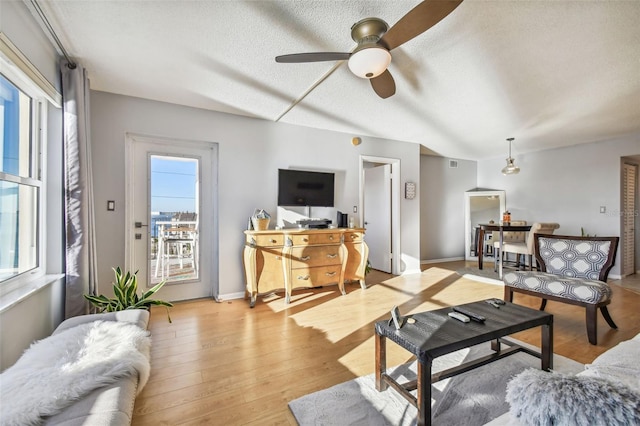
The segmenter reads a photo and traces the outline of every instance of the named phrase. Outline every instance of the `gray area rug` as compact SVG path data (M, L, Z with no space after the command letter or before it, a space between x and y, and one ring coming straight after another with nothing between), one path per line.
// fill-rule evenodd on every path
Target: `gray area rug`
M311 425L336 426L354 425L371 426L407 426L416 424L417 410L394 390L390 388L383 392L375 391L375 379L373 374L349 381L315 393L304 396L290 402L289 406L299 424L303 426ZM506 384L512 377L529 367L540 368L540 360L524 353L519 353L432 385L432 425L482 425L507 412L509 407L505 400ZM433 371L443 370L462 363L466 359L472 359L490 352L489 342L434 359ZM574 373L582 370L584 365L555 354L554 359L554 369L566 373ZM401 378L400 382L416 378L416 362L396 367L391 375L395 378Z

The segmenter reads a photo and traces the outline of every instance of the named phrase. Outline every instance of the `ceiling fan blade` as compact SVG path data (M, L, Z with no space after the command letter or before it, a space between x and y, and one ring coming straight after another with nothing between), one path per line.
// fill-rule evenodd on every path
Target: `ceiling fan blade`
M350 53L332 52L315 52L313 53L305 53L291 54L278 56L275 58L276 62L283 63L295 63L314 62L329 61L344 60L348 60L351 54Z
M405 15L393 26L386 32L380 40L380 44L391 50L401 45L426 31L444 18L456 8L464 0L424 0Z
M378 76L371 79L370 80L373 89L381 98L385 99L395 94L396 88L394 79L388 69Z

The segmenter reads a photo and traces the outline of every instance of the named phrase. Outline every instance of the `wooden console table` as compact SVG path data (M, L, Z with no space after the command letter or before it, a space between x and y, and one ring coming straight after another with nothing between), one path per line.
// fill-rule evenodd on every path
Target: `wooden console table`
M284 289L285 293L285 302L289 304L293 288L316 287L331 284L337 284L341 292L345 294L344 281L357 280L365 290L365 272L368 256L368 248L364 240L365 230L360 228L339 229L292 229L257 231L249 230L245 231L245 244L243 257L246 281L245 296L250 299L250 306L254 307L258 295Z

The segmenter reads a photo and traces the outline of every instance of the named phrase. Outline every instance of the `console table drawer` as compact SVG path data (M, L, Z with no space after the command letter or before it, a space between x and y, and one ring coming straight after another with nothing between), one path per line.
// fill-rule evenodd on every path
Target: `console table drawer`
M272 234L270 235L258 235L248 236L248 242L251 243L251 239L255 240L255 245L260 247L277 246L284 246L284 235L280 234Z
M332 244L339 244L341 241L340 233L336 232L325 233L307 234L298 234L290 235L294 246L303 245Z
M340 250L341 246L337 245L332 246L319 246L297 247L293 247L291 251L291 266L293 269L303 267L323 266L341 264L342 260L340 254Z
M357 232L353 231L355 232L346 232L344 238L344 242L347 243L359 243L363 241L363 233L361 232Z
M301 287L309 287L325 285L326 284L339 282L341 274L341 264L336 265L315 267L297 268L292 270L292 288Z

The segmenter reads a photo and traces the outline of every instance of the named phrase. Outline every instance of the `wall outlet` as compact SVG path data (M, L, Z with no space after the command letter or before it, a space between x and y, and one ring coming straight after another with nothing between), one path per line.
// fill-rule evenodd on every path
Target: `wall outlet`
M353 206L353 213L357 213L357 206Z

